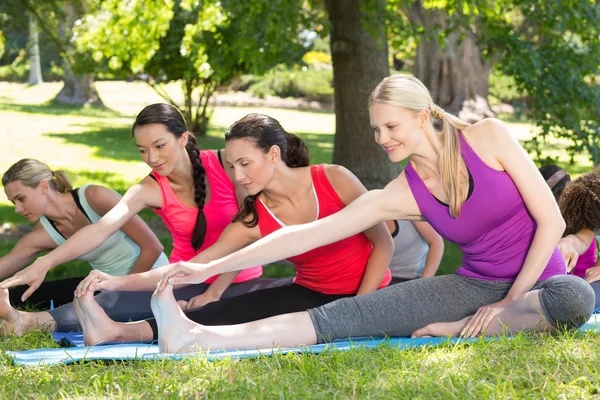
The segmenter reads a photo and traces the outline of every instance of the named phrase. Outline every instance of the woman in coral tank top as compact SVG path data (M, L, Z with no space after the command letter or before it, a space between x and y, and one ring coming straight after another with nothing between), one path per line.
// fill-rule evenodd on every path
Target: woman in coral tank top
M234 173L236 179L249 193L234 220L215 245L190 261L197 262L202 259L215 259L234 252L262 238L268 239L270 234L282 228L320 220L337 212L367 191L357 178L345 168L333 165L309 165L308 149L299 137L287 133L276 120L265 115L250 114L231 126L226 134L227 164ZM360 233L288 258L295 265L297 273L294 282L279 287L266 289L211 303L199 309L184 311L188 318L199 323L210 325L236 324L296 311L302 311L328 303L341 298L369 293L389 284L391 276L388 266L393 253L393 244L386 226L381 222ZM112 340L127 341L157 339L158 328L154 319L125 324L112 321L96 303L90 291L85 291L85 280L75 302L84 332L85 341L90 344Z
M71 236L68 240L47 255L39 258L27 268L1 284L2 289L26 284L37 289L50 268L94 250L144 208L151 208L163 219L173 238L173 251L170 257L171 262L191 259L213 245L238 211L238 199L242 200L246 194L240 185L233 184L230 168L224 168L220 160L227 156L225 151L200 151L194 137L187 129L183 117L175 107L165 104L155 104L145 107L136 118L131 132L144 162L152 168L151 174L129 189L120 201L96 223L84 227ZM96 296L98 302L109 315L119 321L151 317L150 300L151 294L162 274L155 269L153 274L141 274L117 277L105 286L97 285L96 290L113 291ZM290 280L261 279L262 267L254 267L240 273L235 272L212 277L201 285L191 285L178 290L176 296L178 300L198 307L204 304L259 289L271 287ZM52 316L49 312L32 313L18 312L9 305L8 297L0 297L0 317L3 322L3 332L21 334L40 327L52 331L79 331L79 323L70 303L52 311ZM97 283L112 276L95 269L85 280Z

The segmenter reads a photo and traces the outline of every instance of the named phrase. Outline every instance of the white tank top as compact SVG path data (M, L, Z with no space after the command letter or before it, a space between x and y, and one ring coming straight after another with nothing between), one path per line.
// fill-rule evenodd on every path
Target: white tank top
M137 260L140 253L140 247L126 236L123 231L119 230L108 238L97 248L78 258L81 260L88 262L93 268L114 276L122 276L127 275ZM90 185L83 185L78 189L74 189L71 193L80 210L87 216L91 223L95 223L102 218L90 206L85 195L85 190ZM44 216L39 219L41 224L56 244L58 246L66 242L65 238L56 228L53 222ZM162 252L160 256L152 267L152 269L169 263L165 254Z

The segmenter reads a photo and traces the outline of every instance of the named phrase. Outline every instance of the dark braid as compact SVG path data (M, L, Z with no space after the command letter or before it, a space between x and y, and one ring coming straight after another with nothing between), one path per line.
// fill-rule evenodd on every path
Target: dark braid
M559 204L561 212L566 224L566 228L563 236L574 234L583 229L589 229L593 231L600 229L600 176L593 171L580 177L567 186L563 192L559 200Z
M153 124L159 124L164 125L169 132L179 139L186 131L189 134L186 149L193 168L194 192L194 198L199 210L191 242L192 246L196 251L203 245L207 229L207 224L204 209L206 194L206 185L205 183L206 171L200 159L200 151L195 138L191 132L188 132L184 118L177 108L167 104L159 103L147 106L138 114L132 128L132 135L137 127Z
M192 240L192 246L196 251L201 247L204 242L207 228L206 216L204 212L204 208L206 195L206 185L205 183L206 171L200 159L200 151L195 138L192 133L189 133L186 149L193 167L192 173L194 182L194 198L199 210L195 225Z
M297 136L289 133L285 131L278 121L271 117L261 114L250 114L231 125L225 135L225 142L237 139L249 139L253 143L255 147L261 150L266 154L274 145L278 146L281 152L281 159L285 162L288 167L293 168L305 167L309 165L310 159L309 151L305 143ZM255 195L247 196L245 199L233 221L235 222L240 221L247 227L255 227L258 223L258 213L255 207L255 202L261 192Z

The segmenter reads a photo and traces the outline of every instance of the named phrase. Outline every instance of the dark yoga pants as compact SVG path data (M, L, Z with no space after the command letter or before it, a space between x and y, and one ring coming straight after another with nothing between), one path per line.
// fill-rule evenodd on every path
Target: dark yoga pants
M110 318L118 322L125 322L142 320L152 317L150 302L153 291L143 292L120 291L118 292L106 292L96 295L95 299L104 310ZM258 290L291 284L293 277L275 279L256 278L242 283L232 283L222 296L222 300ZM71 303L48 311L56 322L56 331L61 332L79 331L81 328ZM185 286L174 291L176 300L188 300L205 292L211 284L201 284Z
M18 286L9 290L9 298L12 306L21 308L27 304L43 310L51 309L51 300L55 308L65 304L72 303L74 292L78 285L85 277L78 277L46 282L43 282L37 290L24 302L21 301L21 297L30 286L24 285Z
M409 336L415 331L431 323L458 321L475 313L480 307L494 303L504 299L513 282L479 280L456 275L444 275L430 278L419 279L397 284L362 296L345 298L308 311L317 333L319 343L327 342L338 338L347 338L353 336ZM589 319L594 309L595 301L594 292L588 283L578 277L566 275L559 275L537 283L532 290L538 290L545 318L554 326L563 326L569 328L578 327Z
M203 307L185 312L186 316L194 322L205 325L233 325L262 319L277 315L307 310L311 308L320 306L344 297L353 296L352 294L340 295L326 294L315 291L295 283L288 285L256 291L235 297L210 303ZM147 319L153 331L154 339L158 339L158 329L155 318Z

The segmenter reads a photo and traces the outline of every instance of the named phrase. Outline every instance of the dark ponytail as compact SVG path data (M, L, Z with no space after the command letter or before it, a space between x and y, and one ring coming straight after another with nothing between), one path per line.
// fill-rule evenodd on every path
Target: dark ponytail
M193 168L192 173L194 184L194 198L198 208L198 215L196 220L191 242L192 246L196 251L203 245L207 229L206 216L204 212L204 208L206 195L206 187L205 183L206 171L200 159L200 150L196 140L192 133L187 130L185 121L178 109L168 104L159 103L147 106L138 114L132 128L132 135L136 127L153 124L160 124L165 126L169 132L179 138L186 132L188 132L188 141L186 145L186 150L190 159Z
M266 153L275 145L279 147L281 151L281 157L288 167L293 168L305 167L309 165L310 161L310 156L308 148L301 138L293 134L286 132L277 120L264 114L250 114L231 125L225 135L225 142L237 139L248 139L252 141L256 147ZM261 192L255 195L251 195L246 197L233 221L235 222L240 221L247 227L255 227L258 223L258 214L255 206L255 202Z
M558 201L562 193L565 189L567 185L571 183L571 178L569 174L564 170L556 165L551 164L543 166L538 169L549 186L556 200Z

